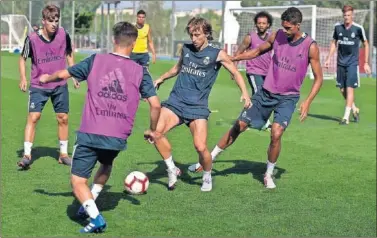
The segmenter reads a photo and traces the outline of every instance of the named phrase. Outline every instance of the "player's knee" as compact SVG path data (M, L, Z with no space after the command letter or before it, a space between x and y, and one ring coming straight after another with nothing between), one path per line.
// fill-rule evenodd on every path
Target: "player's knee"
M63 113L59 113L58 115L57 113L57 119L59 123L60 124L67 125L68 123L68 114Z
M35 123L37 123L41 117L41 114L39 113L29 113L28 120L28 122Z
M272 127L271 134L271 142L272 144L279 143L280 143L280 141L284 131L284 127L278 124L274 123Z
M249 125L245 122L241 121L238 120L237 123L236 122L234 129L235 127L236 132L241 133L247 130L248 126Z
M87 181L87 179L76 175L72 175L71 178L71 183L73 190L74 190L81 186L82 185L86 185Z
M158 97L157 96L153 96L149 98L148 97L148 101L149 103L151 108L156 109L161 109L161 104Z
M154 141L157 141L163 138L163 136L164 136L162 132L158 130L157 130L153 132L152 131L151 136Z
M195 150L199 153L201 153L207 150L207 146L206 143L200 142L195 142L194 144Z

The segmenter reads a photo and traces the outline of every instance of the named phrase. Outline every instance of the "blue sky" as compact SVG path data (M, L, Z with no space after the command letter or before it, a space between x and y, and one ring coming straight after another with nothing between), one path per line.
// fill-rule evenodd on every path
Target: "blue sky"
M205 8L214 9L212 10L217 10L222 8L222 2L220 1L175 1L176 9L179 10L189 10L200 7ZM128 8L133 6L132 1L123 1L119 4L119 8ZM173 2L169 1L164 1L164 7L167 8L171 8ZM138 8L138 3L136 3L136 8Z

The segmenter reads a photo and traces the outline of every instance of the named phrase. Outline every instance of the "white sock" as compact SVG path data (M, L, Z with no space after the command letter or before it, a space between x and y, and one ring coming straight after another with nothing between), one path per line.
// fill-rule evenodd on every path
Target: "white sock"
M273 175L273 171L276 164L277 163L272 163L268 161L267 162L267 169L266 173L270 175Z
M215 161L216 157L223 151L225 151L216 145L214 149L213 149L211 153L212 161Z
M350 114L351 110L351 107L346 107L345 109L345 113L343 119L346 119L348 122Z
M90 218L94 219L99 215L99 211L93 199L90 199L83 202L83 206L85 209L85 210L90 217Z
M354 102L352 105L352 111L355 112L357 111L357 108Z
M93 199L96 200L103 188L103 185L99 184L93 184L91 190L92 196L93 194Z
M164 160L165 164L166 164L168 169L171 170L172 170L176 167L172 158L172 156L168 157L170 158Z
M28 155L29 156L31 155L31 151L33 143L29 142L24 142L24 155Z
M68 154L68 142L67 140L65 141L60 141L60 154Z
M211 179L211 170L209 171L203 171L203 180L206 179Z

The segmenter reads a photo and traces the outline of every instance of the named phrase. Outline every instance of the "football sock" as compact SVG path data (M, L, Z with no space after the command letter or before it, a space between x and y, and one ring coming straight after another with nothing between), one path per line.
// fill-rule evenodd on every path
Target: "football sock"
M168 169L171 170L172 170L176 167L172 158L172 156L168 157L170 158L164 160L165 164L166 164Z
M94 219L99 215L99 211L93 199L88 199L90 200L86 200L83 204L83 206L85 210L90 217L90 218Z
M92 196L93 194L93 199L96 200L103 188L103 185L99 184L93 184L91 190Z
M205 179L209 178L210 180L211 176L211 170L209 171L204 171L203 174L203 179Z
M348 122L350 114L351 110L351 107L347 107L346 106L344 115L343 119L346 119Z
M269 161L267 161L267 169L266 173L270 175L273 175L273 171L276 164L277 163L272 163Z
M33 143L29 142L24 142L24 155L30 156L31 155L31 151Z
M355 113L357 110L357 108L354 102L352 105L352 111Z
M61 139L60 144L60 154L68 154L68 148L67 150L68 146L68 143L67 139L66 141L62 141Z
M216 157L224 150L222 149L216 145L214 149L213 149L211 153L212 161L215 161Z

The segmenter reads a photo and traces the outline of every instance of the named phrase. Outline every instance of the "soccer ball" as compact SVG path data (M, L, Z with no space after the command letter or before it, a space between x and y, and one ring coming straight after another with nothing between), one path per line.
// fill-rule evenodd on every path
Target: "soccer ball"
M127 176L125 179L124 183L126 191L130 193L131 194L145 194L149 186L149 180L147 176L143 173L138 171L134 171L127 175Z

